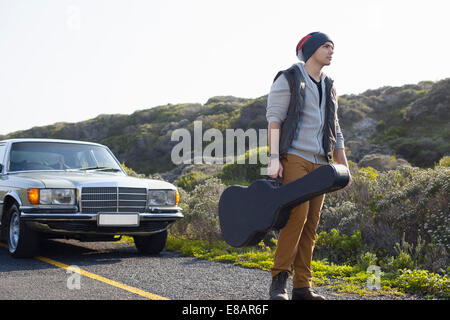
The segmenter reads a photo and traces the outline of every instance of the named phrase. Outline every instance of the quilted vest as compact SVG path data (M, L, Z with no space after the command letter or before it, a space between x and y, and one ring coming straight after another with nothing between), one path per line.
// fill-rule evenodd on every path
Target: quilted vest
M294 65L288 69L278 72L274 80L274 81L282 74L284 74L289 84L291 96L286 119L282 122L281 127L279 147L279 154L281 155L287 152L293 141L299 121L301 111L304 107L305 89L306 84L303 75L297 66ZM323 130L323 147L328 163L332 158L336 143L336 133L337 103L337 99L332 79L326 76L325 80L325 96L326 100L325 105L325 121Z

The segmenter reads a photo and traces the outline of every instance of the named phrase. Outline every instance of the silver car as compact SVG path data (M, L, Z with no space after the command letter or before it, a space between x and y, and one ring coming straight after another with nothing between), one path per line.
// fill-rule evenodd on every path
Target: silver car
M114 241L119 239L121 235L129 235L134 237L135 244L139 252L149 254L158 254L166 244L168 225L184 217L178 204L179 194L174 185L164 181L129 177L108 147L99 144L77 141L46 139L13 139L0 141L0 238L7 242L11 255L15 257L29 257L36 254L41 238L71 238L83 241Z

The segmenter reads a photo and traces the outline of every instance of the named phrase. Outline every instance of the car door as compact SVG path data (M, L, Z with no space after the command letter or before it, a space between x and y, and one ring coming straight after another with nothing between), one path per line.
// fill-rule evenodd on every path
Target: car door
M4 176L5 168L5 160L6 147L6 143L2 142L0 142L0 224L1 226L1 221L3 209L3 201L6 191L6 189L4 185L5 180Z

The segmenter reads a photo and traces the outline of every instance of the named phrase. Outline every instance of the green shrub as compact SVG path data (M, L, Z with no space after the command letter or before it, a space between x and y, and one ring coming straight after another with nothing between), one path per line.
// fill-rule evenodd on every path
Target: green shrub
M372 265L377 265L378 259L375 253L367 252L365 252L358 257L358 264L361 270L363 271L367 270L368 267Z
M180 195L180 201L183 205L184 218L174 223L171 227L171 233L175 235L182 236L192 239L215 240L221 239L220 226L218 216L218 203L221 194L226 186L217 178L212 177L205 180L200 184L195 187L193 191L189 193L184 191Z
M361 232L362 241L367 250L376 253L379 258L386 259L391 256L398 256L400 252L396 251L396 243L402 244L402 236L406 235L403 243L408 243L421 253L407 251L416 266L420 266L434 272L440 269L446 269L449 264L450 240L449 198L450 190L450 168L445 166L445 158L433 169L425 169L404 167L394 170L379 172L369 168L361 169L351 167L353 183L348 190L331 193L326 195L319 226L318 232L336 229L343 234L352 234L356 229Z
M395 232L400 235L406 234L408 242L414 243L419 236L428 243L433 242L439 245L443 245L450 250L450 220L448 216L450 185L450 168L438 167L435 169L410 169L411 180L406 185L390 192L379 201L377 205L377 209L380 213L380 218L389 223L395 228Z
M332 229L330 232L322 231L318 236L316 240L314 255L320 259L325 258L332 262L339 263L357 263L356 258L361 252L364 247L362 240L360 231L355 230L352 235L340 234L338 230Z
M441 158L438 164L438 166L447 167L447 168L450 167L450 156L443 156L445 157Z
M409 254L403 251L401 251L399 255L395 258L393 262L393 266L398 270L407 269L413 269L414 267L414 262Z
M193 172L190 172L180 176L175 182L175 184L179 187L180 187L189 192L193 190L195 186L208 178L208 176L202 172L195 171L191 171Z
M267 155L268 150L267 146L253 149L246 151L244 155L241 156L232 163L224 165L221 173L217 175L224 183L228 185L233 184L239 184L248 185L255 180L265 178L265 176L261 175L261 169L264 166L261 164L260 155L263 154ZM250 164L250 159L256 159L258 163L254 164Z
M140 174L136 173L133 169L127 167L123 161L122 166L122 168L126 171L127 175L133 177L144 178L145 176L144 174Z
M394 284L398 287L404 290L409 293L418 294L423 294L430 297L437 296L448 298L450 297L450 279L447 275L442 276L430 272L426 270L408 270L406 269L401 271L399 276L394 280Z

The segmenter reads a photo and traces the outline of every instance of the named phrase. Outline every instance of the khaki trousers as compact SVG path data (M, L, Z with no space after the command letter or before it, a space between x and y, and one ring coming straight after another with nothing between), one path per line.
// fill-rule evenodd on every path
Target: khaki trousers
M311 267L312 256L316 237L316 233L325 196L321 195L316 197L293 208L286 224L280 231L274 259L274 265L271 271L272 277L283 271L291 272L293 266L294 270L293 287L298 288L311 287L312 276ZM302 177L308 173L323 165L312 163L298 156L291 154L285 154L286 158L281 161L283 166L283 174L282 185Z

